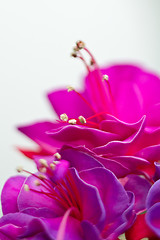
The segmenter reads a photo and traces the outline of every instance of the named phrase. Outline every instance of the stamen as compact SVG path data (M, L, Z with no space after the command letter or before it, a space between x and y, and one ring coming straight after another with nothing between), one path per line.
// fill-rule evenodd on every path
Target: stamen
M44 180L46 177L44 175L40 174L39 173L38 177L40 180Z
M71 53L71 57L77 58L75 57L77 57L77 53L73 52Z
M46 167L41 167L43 168L39 168L39 171L42 173L46 173L47 171Z
M80 40L76 42L77 48L80 50L84 48L85 48L85 43L82 41Z
M77 121L76 119L70 119L68 122L69 124L74 125L78 122Z
M26 184L24 184L24 190L26 191L30 191L30 189L28 185Z
M44 159L39 159L39 163L43 166L47 168L48 166L48 164L46 160Z
M58 152L53 155L56 159L60 160L61 158L61 156Z
M42 184L37 180L35 180L34 183L36 186L40 186Z
M69 121L68 120L68 118L67 114L63 113L65 114L61 114L60 116L60 119L65 122Z
M86 119L82 116L79 116L78 118L81 123L84 124L86 123Z
M68 86L68 88L67 86L68 92L74 91L75 90L72 86Z
M55 170L56 166L53 162L52 164L51 162L50 167L52 170Z
M103 80L104 80L108 81L109 77L108 75L103 75Z
M20 166L16 168L17 172L19 173L23 172L23 168Z

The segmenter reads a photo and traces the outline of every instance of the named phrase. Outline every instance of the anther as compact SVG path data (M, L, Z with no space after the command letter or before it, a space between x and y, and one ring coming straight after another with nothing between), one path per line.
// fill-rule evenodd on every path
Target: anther
M77 123L76 119L70 119L68 122L69 124L74 125Z
M27 191L31 190L30 189L28 185L26 183L24 186L24 190Z
M79 116L78 118L81 123L84 124L86 123L86 119L82 116Z
M19 173L23 172L23 168L19 166L19 167L16 168L17 172Z
M109 79L108 75L103 75L103 80L109 81L107 80Z
M56 165L60 164L60 161L55 161L52 163Z
M61 158L61 156L58 152L53 155L56 159L60 160Z
M39 168L39 171L42 173L46 173L47 170L46 167L41 167L43 168Z
M75 57L77 57L77 53L73 52L72 54L71 52L71 57L77 58Z
M56 166L53 162L52 164L51 162L50 167L52 170L55 170Z
M80 50L84 48L85 46L84 42L82 41L77 41L76 44L78 49Z
M60 119L65 122L69 121L68 120L68 118L67 114L63 113L65 114L61 114L60 116Z
M44 159L39 159L39 162L42 166L47 167L48 167L48 164L46 160Z
M42 180L46 178L44 175L40 174L39 173L38 177L41 181Z
M37 180L35 180L34 183L36 186L40 186L42 184Z
M69 86L67 88L69 93L70 92L75 90L73 87Z

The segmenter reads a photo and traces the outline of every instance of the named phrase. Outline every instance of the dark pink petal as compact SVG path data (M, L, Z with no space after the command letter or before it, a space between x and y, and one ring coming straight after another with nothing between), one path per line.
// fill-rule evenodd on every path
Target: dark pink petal
M33 176L29 176L26 180L25 182L29 187L31 189L38 191L38 193L31 190L27 191L22 188L18 198L18 207L20 211L23 211L28 208L50 208L53 213L54 211L55 215L53 216L58 216L63 214L64 213L64 209L59 205L57 201L52 198L51 198L45 194L39 192L41 192L42 191L46 193L51 192L46 187L42 185L40 186L36 186L35 184L35 180L37 180L37 178ZM48 179L47 176L46 179Z
M96 169L87 170L80 173L81 178L86 182L91 185L94 185L98 190L104 205L106 212L107 219L107 223L109 223L115 220L118 216L122 214L123 211L127 208L129 203L129 199L127 193L118 180L113 174L113 173L103 168L94 168Z
M107 226L106 225L106 229L105 236L107 236L107 239L110 240L115 240L119 237L118 236L122 234L132 226L136 218L136 215L134 211L133 212L134 201L134 197L133 193L129 192L128 191L129 202L128 207L126 209L118 219L112 223Z
M69 118L77 118L81 115L85 116L83 117L88 117L93 115L93 111L92 110L82 99L75 91L68 92L67 90L58 90L60 91L55 91L48 94L48 97L50 101L53 108L57 114L59 116L64 113L66 113L67 114ZM80 93L82 97L86 99L88 101L87 97L84 93Z
M97 228L101 230L103 229L105 221L105 210L102 201L98 192L98 191L95 186L91 185L90 185L82 180L79 176L76 170L72 169L72 175L75 185L75 189L76 187L75 194L77 191L77 199L79 198L82 217L83 220L87 220L88 221L94 225L96 225Z
M146 200L146 205L147 209L151 208L154 204L160 202L160 180L159 180L155 182L150 189Z
M104 167L112 171L117 177L121 177L125 176L131 172L131 170L123 166L122 164L115 161L114 160L101 157L100 157L93 152L84 147L80 147L74 148L68 146L64 146L61 150L60 152L62 156L62 158L67 160L70 164L70 167L72 167L76 168L78 172L84 170L91 169L97 167Z
M160 145L152 145L150 146L145 148L136 153L137 156L144 158L150 162L153 163L151 162L158 161L160 158Z
M154 162L155 168L155 173L153 177L153 180L156 181L160 179L160 163L156 162Z
M145 179L139 176L135 175L130 175L126 177L128 178L128 180L125 185L124 188L125 186L126 191L130 191L134 193L135 197L135 208L136 212L138 212L144 210L145 210L146 206L145 207L146 199L147 195L149 190L151 186L151 184Z
M153 105L160 102L160 97L159 93L160 85L160 78L151 73L149 73L144 70L134 66L130 65L116 65L118 66L113 66L109 68L102 69L102 74L108 74L112 92L118 112L117 117L122 120L128 122L135 122L140 119L142 115L146 114Z
M1 199L3 215L4 214L18 212L17 199L20 191L25 180L25 177L21 176L16 176L8 179L4 186L1 195Z
M160 203L157 203L155 204L149 209L148 210L146 214L146 221L148 225L152 230L152 232L153 230L160 239Z
M160 116L159 118L160 114L160 103L156 103L158 104L153 105L149 111L147 115L147 125L149 126L153 126L157 127L155 126L160 126Z
M145 117L146 116L142 117L140 121L139 120L140 125L138 130L132 135L128 138L122 141L111 141L105 145L97 147L94 148L93 151L98 154L111 154L116 156L119 155L124 155L128 154L131 155L135 152L137 151L137 145L136 143L140 137L143 133L145 126Z
M32 219L32 217L26 214L20 213L9 213L0 218L0 235L4 236L5 237L0 239L5 240L11 239L16 240L17 240L20 235L25 232L26 227Z
M56 150L57 144L50 136L46 134L46 132L52 129L58 128L62 126L60 123L44 122L40 122L31 125L18 127L19 132L20 131L28 137L30 138L38 144L43 149L50 153L54 153Z
M82 221L81 224L82 227L84 232L83 235L84 233L84 239L87 240L92 240L90 239L95 240L101 240L102 238L100 237L100 233L96 227L89 222L87 221Z
M97 129L85 127L83 126L66 126L57 131L58 132L52 131L48 132L49 137L50 137L55 141L60 142L58 143L62 146L65 144L72 145L70 146L84 145L89 148L94 148L92 147L100 146L106 144L111 141L116 140L114 139L119 139L119 137L118 135L102 131Z
M121 136L121 140L123 140L127 138L132 135L138 131L140 127L142 122L140 121L136 122L131 124L132 123L127 123L122 121L111 115L106 115L106 120L101 121L100 125L100 129L104 131L111 132L117 134Z
M99 162L92 156L86 153L75 148L69 147L67 146L63 146L60 152L62 159L63 159L67 160L70 164L70 167L72 167L76 168L78 172L82 170L89 169L97 167L99 167L104 166Z
M142 214L137 216L136 220L131 228L127 231L125 235L127 240L142 240L144 238L148 238L154 240L158 240L154 233L153 232L148 226L146 223L145 218L145 214Z

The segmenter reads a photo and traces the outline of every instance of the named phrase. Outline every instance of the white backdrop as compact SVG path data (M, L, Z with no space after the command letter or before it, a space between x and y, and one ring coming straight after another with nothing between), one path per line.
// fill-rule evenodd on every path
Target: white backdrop
M139 63L152 70L160 73L160 56L159 52L160 48L160 19L159 15L160 9L160 0L98 0L100 1L88 0L58 0L0 0L0 98L0 190L8 177L16 173L16 166L22 165L27 169L33 170L33 167L28 160L15 150L15 145L24 146L32 146L31 142L26 138L16 131L16 126L23 123L28 123L42 119L53 119L54 115L45 97L46 92L59 86L68 85L78 86L81 77L85 73L83 65L75 59L70 58L70 53L75 41L81 39L85 41L96 57L100 64L108 64L118 62L128 62Z

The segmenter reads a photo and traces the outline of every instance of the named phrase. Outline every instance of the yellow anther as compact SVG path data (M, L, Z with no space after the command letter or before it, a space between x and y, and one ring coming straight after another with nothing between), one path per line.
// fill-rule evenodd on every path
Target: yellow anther
M103 75L103 80L109 81L107 80L109 80L109 76L107 75Z
M42 166L47 167L48 167L48 164L46 160L44 159L39 159L39 162Z
M77 123L76 119L70 119L68 122L69 124L74 125Z
M46 173L47 170L46 167L41 167L43 168L39 168L39 171L42 173Z
M53 162L52 164L51 162L50 167L52 170L55 170L56 166Z
M61 158L61 156L58 152L53 155L56 159L60 160Z
M68 92L74 91L75 90L72 86L68 86L68 88L67 86Z
M24 184L24 189L25 191L29 191L30 189L28 185L26 184Z
M37 180L35 180L34 183L36 186L40 186L42 184Z
M84 48L85 47L85 43L82 41L80 40L76 42L77 47L79 50Z
M68 120L68 118L67 114L63 113L65 114L61 114L60 116L60 119L65 122L69 121Z
M86 119L82 116L79 116L78 118L81 123L84 124L86 123Z
M20 166L16 168L17 172L21 173L22 171L23 173L23 168Z

